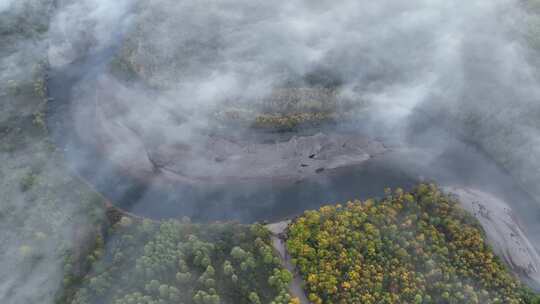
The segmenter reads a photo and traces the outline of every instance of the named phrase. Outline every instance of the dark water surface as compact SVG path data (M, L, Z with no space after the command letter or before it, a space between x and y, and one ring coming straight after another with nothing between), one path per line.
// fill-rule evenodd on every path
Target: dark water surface
M490 192L504 199L511 205L534 244L540 244L540 209L535 201L515 183L509 175L482 153L434 126L427 130L420 130L410 137L407 146L402 143L383 155L370 159L360 166L322 173L310 179L299 181L268 180L222 185L190 185L143 182L126 174L105 158L88 139L81 141L76 135L72 112L73 101L77 98L74 89L77 83L86 83L92 89L92 83L105 68L111 53L110 49L106 54L96 55L93 59L73 64L62 70L50 70L48 84L49 94L54 100L49 103L47 119L51 135L57 146L63 149L66 160L75 173L85 179L115 205L135 214L156 219L177 218L184 216L200 222L233 220L247 223L284 219L300 214L307 209L314 209L324 204L342 202L357 198L381 197L384 187L411 189L419 181L434 181L441 185L467 186ZM348 131L361 132L362 126L338 127L343 132ZM394 141L383 136L382 142Z

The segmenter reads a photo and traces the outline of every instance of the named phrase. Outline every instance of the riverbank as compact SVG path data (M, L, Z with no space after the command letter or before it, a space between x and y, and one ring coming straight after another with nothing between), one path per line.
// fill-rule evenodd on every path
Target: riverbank
M528 283L533 282L537 290L540 285L540 256L530 240L516 215L510 206L509 203L491 194L477 189L453 186L449 187L445 187L444 190L457 198L463 208L475 217L480 223L485 232L488 242L493 248L494 252L501 258L513 273Z
M73 136L128 174L142 180L154 178L193 184L229 184L236 181L271 180L281 180L285 182L294 182L340 168L356 166L387 151L383 143L358 132L341 133L331 128L314 127L292 132L267 132L253 128L219 124L207 113L192 113L198 118L188 118L185 113L178 113L182 108L167 110L172 106L166 101L157 100L148 111L153 114L145 120L139 115L125 113L126 109L147 107L148 93L141 93L142 100L130 98L116 92L125 90L125 85L107 76L99 76L94 79L88 80L82 88L81 99L73 101L67 114L74 119ZM207 125L201 127L200 119Z

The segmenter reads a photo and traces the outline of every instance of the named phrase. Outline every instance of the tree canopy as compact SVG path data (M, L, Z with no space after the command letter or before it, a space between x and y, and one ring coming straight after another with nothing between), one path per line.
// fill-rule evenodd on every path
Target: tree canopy
M140 223L124 217L112 227L106 236L108 240L106 248L100 235L95 249L86 256L91 266L87 273L77 276L73 271L73 258L66 259L65 291L58 303L86 304L93 303L132 304L178 304L261 303L286 304L292 301L287 288L292 275L281 266L271 247L268 231L260 225L243 225L231 223L201 224L182 223L174 220L156 223L145 220Z
M421 184L409 194L398 188L392 193L388 188L384 199L349 202L345 205L325 206L316 211L307 211L289 226L287 245L295 263L304 277L309 298L314 303L539 303L539 298L519 282L503 265L486 242L482 229L476 219L464 211L453 198L444 194L434 185Z

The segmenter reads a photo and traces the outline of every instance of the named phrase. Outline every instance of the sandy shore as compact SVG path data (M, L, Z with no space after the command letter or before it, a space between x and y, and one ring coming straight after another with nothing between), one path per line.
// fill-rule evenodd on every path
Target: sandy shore
M382 143L367 138L361 135L351 135L318 133L314 135L302 136L294 136L286 141L262 142L240 140L223 136L211 136L203 135L188 142L180 142L156 146L148 145L143 139L126 127L107 122L102 124L104 130L100 133L102 151L115 163L137 176L147 176L157 173L182 180L221 183L225 181L263 179L285 179L297 181L334 170L358 165L386 151Z
M306 134L286 135L282 133L265 132L248 128L233 128L226 130L221 127L200 128L192 122L164 117L153 123L148 122L136 113L131 115L125 113L135 101L118 95L110 88L111 84L104 79L96 80L95 85L99 92L93 102L85 103L73 107L73 113L80 125L93 127L76 129L77 136L93 146L111 161L132 175L139 177L154 176L158 174L164 177L183 181L225 183L236 180L273 179L287 179L295 181L337 169L358 165L387 151L383 143L358 133L323 132ZM156 104L147 110L152 113L159 110L160 104Z
M518 220L508 203L488 193L476 189L457 187L444 187L444 191L454 195L460 202L463 208L467 210L477 218L485 231L488 242L492 247L495 253L502 258L512 271L522 278L529 279L540 284L540 256L530 241L520 225Z

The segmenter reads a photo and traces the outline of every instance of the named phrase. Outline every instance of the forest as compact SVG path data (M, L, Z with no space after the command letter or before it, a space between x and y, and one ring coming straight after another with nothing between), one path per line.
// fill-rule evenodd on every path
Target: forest
M289 294L287 286L293 276L280 266L280 260L274 254L269 242L269 232L261 225L244 225L229 223L219 223L206 225L192 224L187 221L168 220L160 223L123 216L103 234L97 234L94 248L87 253L83 260L76 260L77 254L73 252L66 255L64 267L64 290L58 297L57 303L70 303L75 304L98 303L130 304L135 303L154 304L193 303L197 304L246 303L258 304L263 303L295 303ZM83 271L76 265L86 265L87 271Z
M7 1L20 3L0 13L0 80L0 96L2 107L0 114L0 189L0 267L4 275L0 281L0 303L113 304L135 304L300 303L290 296L288 287L294 275L285 269L272 246L269 232L260 224L216 223L192 223L187 219L156 221L122 214L107 223L106 199L74 171L66 158L67 150L57 145L50 127L56 123L49 115L61 101L49 97L47 84L55 59L78 62L86 51L94 55L96 45L107 45L92 27L110 32L114 29L97 16L115 8L99 6L115 2L83 0L83 14L61 19L73 12L56 3L71 2L76 9L78 1ZM287 230L289 252L305 283L304 290L312 303L540 303L540 296L515 278L490 247L478 222L459 207L459 203L434 185L423 184L408 192L400 189L388 190L382 199L355 200L341 205L328 205L295 218ZM475 95L456 104L429 96L430 103L417 108L432 124L444 112L450 129L482 150L513 175L522 187L539 199L540 162L535 156L540 149L537 101L509 103L507 98L521 95L500 93L501 100L494 100L488 95ZM226 125L240 121L257 130L285 131L360 118L366 103L335 96L333 78L328 81L312 79L313 74L328 74L315 68L307 72L304 86L316 85L318 89L279 87L263 100L244 98L217 108L212 118ZM118 59L112 63L113 75L121 79L138 77L153 89L161 89L163 79L177 83L179 66L199 71L202 60L190 62L180 55L177 65L171 57L153 58L171 48L152 49L147 47L162 46L161 41L140 45L138 39L150 41L161 25L155 18L129 32ZM540 66L540 0L526 0L526 30L513 32L517 44L524 40L531 47L525 54L536 71ZM377 57L382 49L392 49L393 45L370 39L381 44L379 49L364 48L371 58L359 70L366 73L354 81L373 81L362 89L389 89L382 85L386 77L398 79L401 74L389 75L379 72L379 65L397 56ZM503 77L502 68L494 68L493 78L461 71L472 79L484 79L493 86L477 90L483 92L523 83L523 74L516 79ZM169 52L175 56L197 51L192 37L188 37L185 52ZM176 22L185 20L160 8L159 13ZM183 24L171 22L174 34ZM397 91L399 101L409 96ZM346 45L347 50L359 50L355 45ZM408 66L406 72L416 71L416 66ZM537 91L525 91L527 98ZM77 45L78 38L89 44ZM403 57L390 69L401 65ZM172 74L159 77L164 71Z
M505 267L486 242L482 229L474 217L464 211L452 197L444 194L434 184L420 184L412 192L405 192L401 189L387 190L382 200L350 201L344 205L324 206L316 211L307 211L289 226L287 246L293 260L304 278L309 299L314 303L530 303L540 303L540 297L520 283Z

